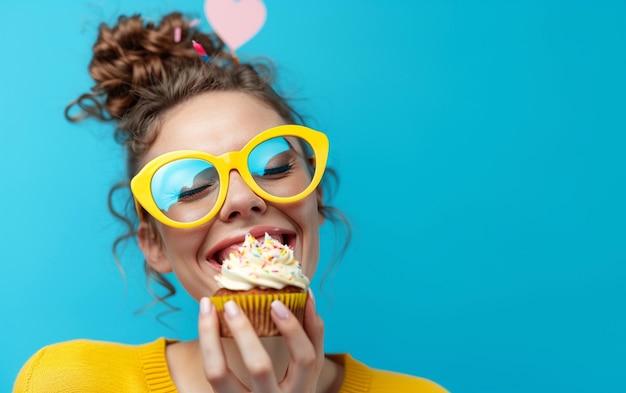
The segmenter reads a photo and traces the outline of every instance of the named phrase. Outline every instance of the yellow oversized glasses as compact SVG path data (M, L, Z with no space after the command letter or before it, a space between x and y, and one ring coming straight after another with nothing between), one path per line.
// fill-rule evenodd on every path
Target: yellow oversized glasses
M325 134L300 125L281 125L262 132L254 137L239 151L235 151L216 156L201 151L187 150L168 152L147 163L131 181L130 185L140 217L142 207L153 217L165 225L177 228L191 228L208 222L219 212L226 198L230 171L236 170L252 191L265 200L277 203L291 203L302 199L314 191L321 181L326 166L329 143Z

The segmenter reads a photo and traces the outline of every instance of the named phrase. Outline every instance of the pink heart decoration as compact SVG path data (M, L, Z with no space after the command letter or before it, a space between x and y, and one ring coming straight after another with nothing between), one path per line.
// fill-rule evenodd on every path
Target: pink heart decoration
M225 43L233 52L256 35L265 23L267 13L264 3L260 0L205 0L204 7L205 14L214 31Z

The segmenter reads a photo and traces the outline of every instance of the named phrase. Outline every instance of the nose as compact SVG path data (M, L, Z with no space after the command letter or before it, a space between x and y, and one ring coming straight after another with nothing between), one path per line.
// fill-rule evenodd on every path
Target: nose
M255 214L262 214L267 208L266 201L253 192L236 170L232 170L229 175L229 185L224 203L219 213L220 220L228 221L238 217L245 218L249 218Z

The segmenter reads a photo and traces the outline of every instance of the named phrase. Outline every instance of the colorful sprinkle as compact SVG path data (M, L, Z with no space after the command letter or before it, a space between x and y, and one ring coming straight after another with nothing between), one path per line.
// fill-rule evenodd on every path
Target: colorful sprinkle
M264 238L257 239L249 234L246 237L239 249L230 256L228 260L224 261L222 273L215 278L221 286L228 288L230 284L234 288L241 288L250 286L269 287L280 289L285 285L295 285L306 288L311 281L301 273L302 269L299 262L294 257L292 249L276 240L266 233Z

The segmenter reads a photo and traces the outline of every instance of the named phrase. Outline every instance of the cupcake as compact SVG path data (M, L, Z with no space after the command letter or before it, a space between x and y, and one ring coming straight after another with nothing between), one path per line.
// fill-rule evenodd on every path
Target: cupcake
M311 281L302 272L301 264L294 257L292 249L276 240L266 233L264 238L259 240L249 234L245 237L243 244L222 263L222 271L215 278L220 288L210 299L217 309L220 320L220 332L222 337L233 337L224 319L224 304L231 300L235 301L251 322L259 338L281 335L271 318L271 303L275 300L279 300L286 305L302 324L304 316L304 309L307 297L307 290Z

